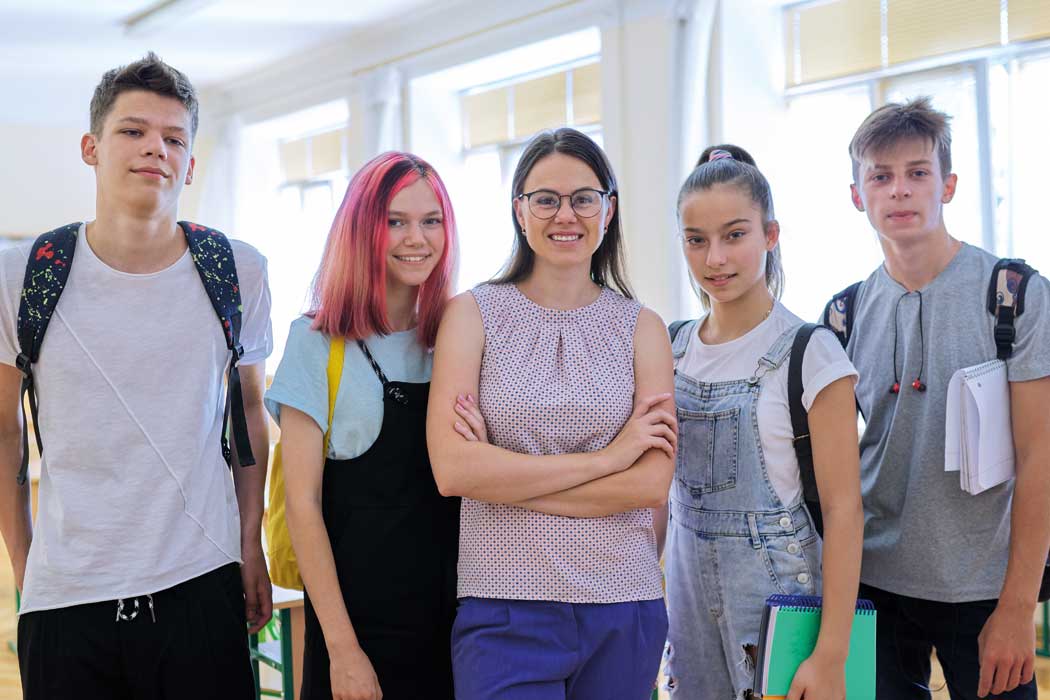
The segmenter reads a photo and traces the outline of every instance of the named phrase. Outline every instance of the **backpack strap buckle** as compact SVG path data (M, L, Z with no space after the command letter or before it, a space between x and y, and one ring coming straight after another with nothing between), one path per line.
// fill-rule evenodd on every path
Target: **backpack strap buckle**
M993 337L996 345L997 359L1004 360L1011 358L1016 335L1014 324L1016 318L1022 315L1024 308L1024 295L1028 280L1036 272L1024 260L1003 258L998 261L992 272L987 293L987 309L994 317Z
M21 351L16 358L15 363L16 368L21 372L25 378L30 378L32 375L32 363L28 355Z
M997 346L1006 345L1011 347L1016 338L1016 330L1012 322L1013 311L1012 307L1001 307L1000 314L994 329L994 338ZM1002 316L1008 316L1008 319L1003 319Z

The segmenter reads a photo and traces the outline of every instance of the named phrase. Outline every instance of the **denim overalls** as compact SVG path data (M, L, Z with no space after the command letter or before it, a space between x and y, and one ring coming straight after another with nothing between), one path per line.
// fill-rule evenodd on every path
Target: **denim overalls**
M746 697L753 684L753 658L765 599L772 594L815 594L820 592L820 540L801 501L785 508L769 479L759 437L757 406L764 382L786 363L797 328L786 330L758 361L753 376L739 380L707 383L675 371L675 394L679 432L676 469L669 500L670 517L666 551L666 579L670 625L666 667L671 698L683 700L726 700ZM698 329L697 320L683 325L675 339L672 350L677 365Z

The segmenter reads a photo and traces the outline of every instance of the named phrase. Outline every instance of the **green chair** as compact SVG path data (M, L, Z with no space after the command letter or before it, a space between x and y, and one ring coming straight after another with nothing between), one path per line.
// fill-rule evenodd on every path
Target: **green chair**
M292 656L291 611L286 608L276 611L267 625L257 634L249 635L249 644L251 660L256 686L256 700L261 700L262 696L283 698L283 700L293 700L295 691ZM260 662L280 672L282 680L282 687L280 691L261 687L260 680Z

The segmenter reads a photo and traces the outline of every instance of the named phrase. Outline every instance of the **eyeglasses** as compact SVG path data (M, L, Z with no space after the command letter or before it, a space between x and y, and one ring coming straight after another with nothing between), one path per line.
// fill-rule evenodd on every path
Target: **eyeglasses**
M518 199L524 198L528 200L529 208L532 215L540 219L551 219L557 214L561 207L562 198L568 198L572 210L579 216L585 218L592 218L600 212L604 198L612 193L591 188L581 188L568 195L563 195L551 190L542 189L518 195Z

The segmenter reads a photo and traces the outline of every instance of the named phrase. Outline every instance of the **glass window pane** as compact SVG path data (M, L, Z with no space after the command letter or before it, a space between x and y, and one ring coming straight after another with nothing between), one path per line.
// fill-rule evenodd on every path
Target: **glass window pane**
M837 0L830 2L803 6L786 10L785 17L789 54L787 63L790 72L788 79L791 84L804 83L876 69L881 66L881 17L879 0Z
M1047 137L1046 115L1050 113L1050 56L1022 62L1014 74L1015 82L1012 88L1013 104L1013 116L1011 134L1012 171L1009 176L1010 186L1009 202L1012 238L1011 255L1024 258L1043 273L1050 271L1050 237L1046 229L1046 177L1047 165L1050 161L1050 141Z
M337 129L314 135L310 139L310 143L312 159L311 164L311 175L316 176L342 170L343 166L343 135L346 129Z
M281 168L284 182L296 182L308 179L309 173L307 158L307 139L296 139L280 143L279 148Z
M463 101L466 135L466 147L472 147L499 142L508 139L508 117L507 92L505 88L499 88L466 96Z
M511 207L508 187L503 185L501 154L497 148L469 152L464 159L462 169L445 177L451 199L457 204L456 213L459 238L459 264L456 286L457 290L468 289L493 277L510 254L514 234L511 225ZM516 165L517 157L511 165L511 169Z
M796 97L790 101L784 127L783 148L767 172L773 192L777 218L781 225L781 249L786 281L784 302L792 311L808 320L815 320L831 295L854 282L866 278L882 261L882 252L865 215L852 206L849 188L853 173L846 148L855 130L871 110L867 86L853 88ZM760 168L766 168L759 154L754 154Z
M1050 4L1045 0L1010 0L1008 6L1009 39L1011 42L1031 40L1050 36Z
M514 138L527 138L541 130L560 127L566 124L566 74L562 72L513 85L514 97Z
M596 62L573 70L573 120L575 125L580 125L601 122L601 82L600 63Z
M920 96L931 96L933 106L951 116L953 171L958 175L958 185L953 201L944 207L944 215L948 232L956 238L978 246L983 246L983 238L978 131L976 97L976 83L973 70L966 66L942 71L924 73L888 81L886 87L886 102L902 102Z
M1000 40L1000 28L999 3L992 0L888 0L887 11L887 34L890 65L898 63L977 47L998 45Z

